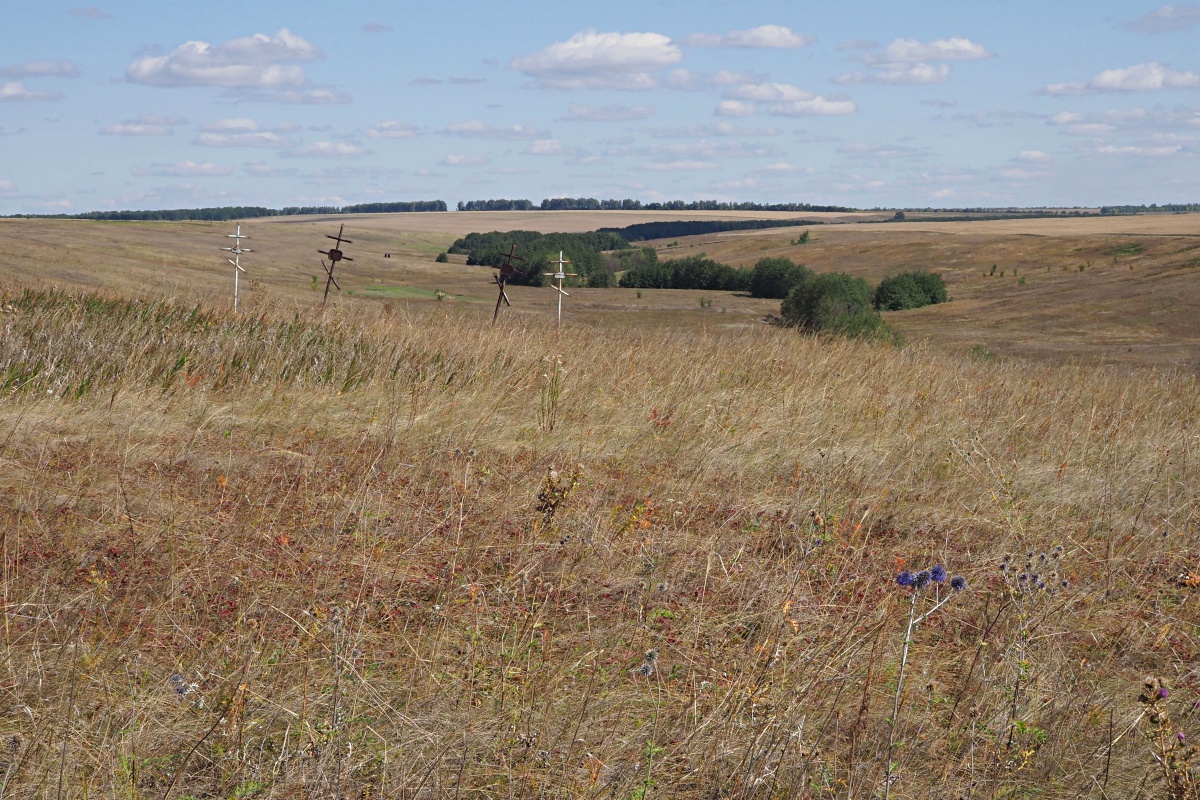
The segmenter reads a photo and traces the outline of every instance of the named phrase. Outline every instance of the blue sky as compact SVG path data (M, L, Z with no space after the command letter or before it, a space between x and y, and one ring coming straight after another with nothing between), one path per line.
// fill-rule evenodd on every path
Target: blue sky
M99 1L98 5L0 0L0 214L237 205L340 205L384 200L518 198L573 197L799 202L867 207L1066 206L1200 201L1200 6L1101 0L1089 2L841 0L837 2L638 2L404 3L369 0L321 3Z

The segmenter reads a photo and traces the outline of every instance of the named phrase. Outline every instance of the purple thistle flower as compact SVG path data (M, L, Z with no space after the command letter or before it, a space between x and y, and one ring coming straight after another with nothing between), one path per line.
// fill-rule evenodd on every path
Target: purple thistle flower
M931 580L931 573L927 570L920 570L913 578L913 587L919 591L928 586Z
M1185 742L1186 737L1183 731L1179 731L1176 735L1177 739L1181 744Z
M1158 697L1161 699L1165 699L1169 696L1168 690L1164 687L1160 687L1158 691Z
M903 586L912 586L914 582L914 576L909 570L903 570L897 575L896 580L897 584Z
M947 573L944 567L940 564L933 567L930 571L931 579L936 583L943 583L947 578Z
M955 576L950 580L951 587L956 591L961 591L965 589L967 585L967 582L965 578L961 576Z

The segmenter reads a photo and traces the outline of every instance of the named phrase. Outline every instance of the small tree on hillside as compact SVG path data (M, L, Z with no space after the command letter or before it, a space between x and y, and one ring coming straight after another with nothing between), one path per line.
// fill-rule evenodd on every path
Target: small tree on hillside
M876 288L873 298L874 308L881 310L903 310L919 308L927 305L946 302L948 298L944 282L940 275L926 271L912 271L885 278Z
M806 267L783 257L767 257L759 260L753 269L750 279L750 294L755 297L778 299L786 298L793 287L811 278L813 273Z
M840 273L822 273L793 288L781 305L781 314L784 324L799 327L807 331L835 333L848 336L895 339L895 335L872 306L872 289L863 279Z

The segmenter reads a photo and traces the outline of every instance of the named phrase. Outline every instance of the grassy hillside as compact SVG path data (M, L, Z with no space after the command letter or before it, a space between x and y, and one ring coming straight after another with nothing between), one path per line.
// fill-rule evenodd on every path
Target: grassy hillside
M0 693L5 797L147 797L1168 797L1168 781L1190 777L1186 744L1197 730L1197 583L1200 390L1195 371L980 361L921 344L903 350L811 338L764 326L715 332L569 320L558 335L548 315L508 315L494 329L471 303L346 301L323 312L287 297L258 297L242 317L210 303L35 288L8 281L0 305L0 515L4 623ZM900 587L895 575L940 564L968 586Z

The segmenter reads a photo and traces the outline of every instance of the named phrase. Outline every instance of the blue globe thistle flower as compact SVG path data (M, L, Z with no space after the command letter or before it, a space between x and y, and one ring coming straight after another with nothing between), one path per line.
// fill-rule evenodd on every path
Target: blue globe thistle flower
M967 585L967 582L965 578L961 576L956 576L951 579L950 584L955 591L961 591L965 589Z
M904 570L899 573L896 578L897 584L903 586L912 586L914 582L914 578L911 572L907 570Z
M930 571L931 579L936 583L943 583L947 578L947 573L944 567L940 564L933 567Z
M920 570L913 578L913 587L919 591L928 586L931 580L931 573L927 570Z

